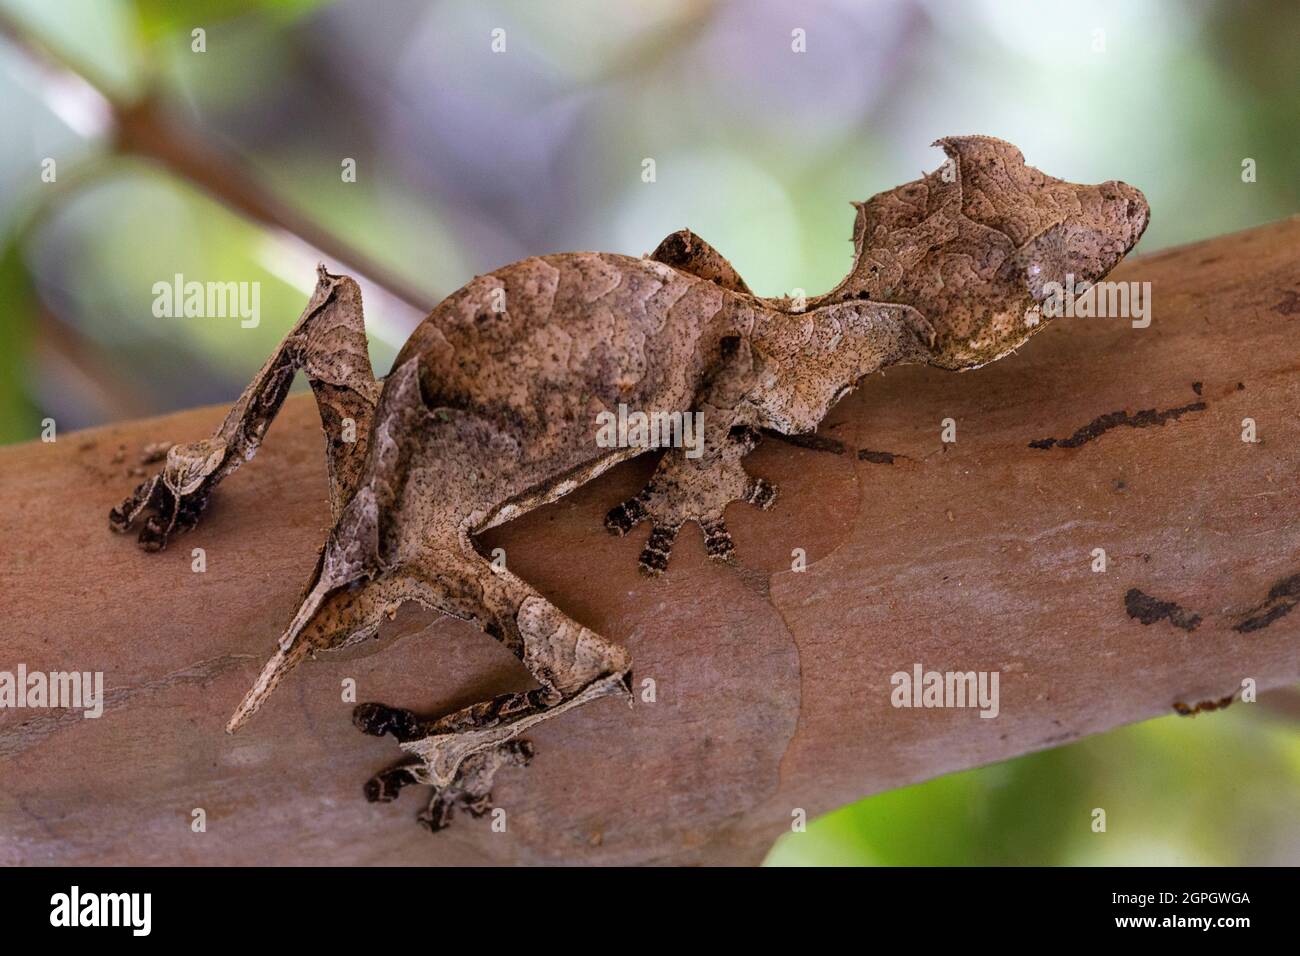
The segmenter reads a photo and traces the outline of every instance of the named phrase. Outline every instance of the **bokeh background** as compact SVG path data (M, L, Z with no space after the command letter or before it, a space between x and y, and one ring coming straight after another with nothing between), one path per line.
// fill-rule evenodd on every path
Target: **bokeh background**
M587 248L638 255L687 224L721 250L760 295L829 289L849 268L850 199L864 199L938 165L937 136L986 132L1019 144L1030 163L1075 182L1123 179L1144 189L1154 212L1141 252L1216 235L1296 213L1300 186L1300 5L1291 0L1128 0L1124 2L759 0L518 0L343 0L0 0L0 442L30 440L50 416L62 430L234 398L301 311L319 259L361 275L376 367L381 373L428 307L475 275L528 255ZM1300 863L1300 693L1282 691L1220 714L1156 720L1034 755L875 797L833 813L776 843L771 864ZM152 285L180 273L188 279L261 283L261 325L244 329L236 319L155 318ZM1092 834L1077 818L1080 794L1089 794L1145 838L1140 843ZM1242 182L1242 161L1250 158L1257 181ZM654 159L655 182L643 181L644 160Z

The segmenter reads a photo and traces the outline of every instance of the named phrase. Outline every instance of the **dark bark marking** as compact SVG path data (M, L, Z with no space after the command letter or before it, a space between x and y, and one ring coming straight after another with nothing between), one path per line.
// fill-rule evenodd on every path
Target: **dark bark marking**
M1264 629L1277 620L1285 616L1300 603L1300 573L1277 581L1271 588L1265 600L1246 617L1233 626L1233 630L1239 633L1247 633Z
M893 453L881 451L876 451L868 449L861 449L858 453L858 459L877 464L885 464L892 465L899 456Z
M846 448L842 441L815 433L789 435L765 429L763 433L793 446L815 451L832 453L839 455L844 453Z
M1273 306L1273 310L1283 315L1292 315L1300 313L1300 293L1294 290L1288 290L1284 292L1283 299Z
M1198 627L1202 619L1200 615L1189 611L1172 602L1161 601L1136 588L1131 588L1125 595L1125 606L1129 617L1139 620L1145 626L1167 619L1175 626L1190 633Z
M1181 716L1194 716L1199 713L1213 711L1227 708L1234 701L1234 695L1229 695L1215 700L1208 700L1189 705L1180 701L1173 702L1172 708Z
M1028 447L1040 449L1049 449L1053 447L1076 448L1100 436L1111 429L1122 426L1140 428L1164 425L1165 421L1175 420L1188 413L1203 411L1208 407L1204 400L1162 411L1151 409L1141 410L1133 414L1123 410L1112 412L1098 417L1088 424L1078 429L1067 439L1048 438L1031 441Z

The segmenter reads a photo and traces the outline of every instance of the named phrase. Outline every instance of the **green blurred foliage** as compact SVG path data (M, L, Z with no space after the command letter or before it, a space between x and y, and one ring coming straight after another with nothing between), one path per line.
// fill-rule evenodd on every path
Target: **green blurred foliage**
M320 6L328 0L187 0L180 2L173 0L131 0L136 13L136 26L142 40L152 42L178 34L189 34L192 29L244 16L257 15L272 23L288 23Z
M789 833L776 842L768 865L1189 865L1294 864L1300 835L1300 739L1292 717L1254 713L1259 704L1237 704L1226 711L1189 718L1171 716L1120 729L1062 747L871 797L818 819L803 833ZM1106 810L1106 832L1093 831L1093 809Z
M0 248L0 330L0 413L0 444L30 437L33 422L37 421L37 410L29 396L29 389L25 379L25 361L32 340L31 319L36 313L38 303L25 265L21 260L17 246L11 242Z

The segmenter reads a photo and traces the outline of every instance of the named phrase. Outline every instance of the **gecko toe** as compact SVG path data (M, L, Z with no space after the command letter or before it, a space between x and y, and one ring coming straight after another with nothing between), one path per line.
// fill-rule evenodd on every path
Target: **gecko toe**
M639 562L641 570L649 576L657 576L666 570L672 550L679 528L665 525L655 525L646 546L641 553Z
M156 553L165 549L171 532L171 522L159 514L154 514L147 519L138 536L138 545L147 552Z
M208 500L206 495L190 496L182 497L179 501L169 492L164 492L166 505L147 520L138 537L139 544L145 551L154 552L164 550L172 537L196 528Z
M148 509L161 507L163 499L168 493L161 479L161 475L154 476L138 485L131 495L109 513L110 528L115 532L122 533L130 529L140 515Z
M720 519L716 521L701 523L705 538L705 548L707 556L712 559L722 561L729 561L734 555L734 544L724 521Z
M421 735L419 718L413 713L403 709L390 707L381 703L367 702L358 705L353 711L352 720L354 726L365 734L381 737L390 732L400 741L415 739Z
M635 497L627 500L609 511L605 519L605 526L610 533L620 537L625 535L640 522L646 519L650 515L644 503L640 498Z
M773 484L762 478L756 478L751 485L748 496L748 501L764 510L769 510L777 500L778 490Z
M417 816L417 821L432 833L437 833L447 828L454 819L456 801L439 790L434 794L425 810Z
M506 743L510 766L525 767L529 765L536 753L535 746L528 739L516 739Z
M192 529L196 526L208 502L209 490L202 487L178 498L164 480L161 471L138 486L130 497L109 512L109 525L114 532L125 533L148 511L154 512L146 518L138 536L138 545L147 552L158 552L165 549L172 536Z
M404 764L392 767L370 778L363 789L368 802L388 803L397 799L403 787L417 783L417 778L409 765Z

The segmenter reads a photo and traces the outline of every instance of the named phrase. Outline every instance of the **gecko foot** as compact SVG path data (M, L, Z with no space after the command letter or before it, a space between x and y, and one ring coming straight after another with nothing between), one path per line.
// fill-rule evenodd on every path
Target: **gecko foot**
M612 534L622 537L644 520L652 521L651 534L639 557L640 570L650 576L658 576L666 570L679 531L686 521L695 520L704 532L705 552L710 559L729 562L735 554L734 544L721 512L732 500L749 502L765 510L770 509L777 499L777 489L763 478L750 478L737 466L733 469L740 472L741 481L728 490L709 489L709 496L694 507L681 507L677 500L695 501L681 485L668 482L661 484L653 479L640 494L613 508L605 518L605 526Z
M433 834L449 826L459 808L476 818L492 810L492 785L497 771L503 767L527 767L535 752L531 742L513 737L482 747L482 742L475 739L474 725L486 722L489 735L494 718L515 709L523 710L537 693L505 695L490 704L435 721L424 720L411 711L378 703L362 703L353 710L353 724L364 733L377 737L390 733L416 758L403 761L372 777L363 787L367 801L377 804L395 801L404 787L415 784L432 785L432 793L425 809L416 819Z
M211 478L225 460L226 444L218 440L206 440L184 445L174 446L169 450L164 468L140 484L131 495L109 513L110 529L123 534L147 511L155 512L145 520L138 537L140 548L154 553L164 549L170 537L195 527L208 503L215 480Z
M415 739L421 736L422 720L411 711L378 703L369 702L357 705L354 709L352 719L355 727L368 735L381 737L390 731L399 742Z
M397 799L402 788L419 782L414 764L402 763L372 776L365 785L364 790L367 801L387 803Z
M449 826L458 810L464 810L474 817L481 817L493 808L491 792L496 771L505 766L526 767L536 751L530 741L515 739L466 758L458 769L455 779L446 786L434 786L427 806L416 819L434 834ZM418 760L396 765L372 777L365 785L364 792L368 802L387 803L397 799L404 786L429 782Z
M477 817L492 809L491 792L495 774L503 767L525 767L534 755L533 745L520 737L531 726L601 697L620 696L631 702L630 672L607 673L566 698L543 688L502 695L437 719L422 719L412 712L376 703L363 703L353 710L353 724L363 732L377 737L392 733L409 758L371 778L364 787L369 802L391 802L410 784L432 785L433 794L419 821L434 832L445 828L459 808Z

